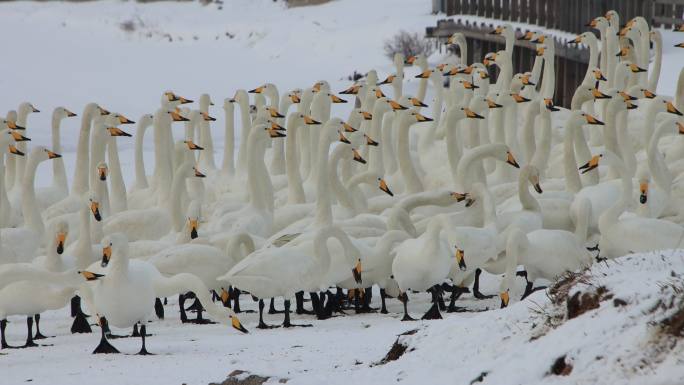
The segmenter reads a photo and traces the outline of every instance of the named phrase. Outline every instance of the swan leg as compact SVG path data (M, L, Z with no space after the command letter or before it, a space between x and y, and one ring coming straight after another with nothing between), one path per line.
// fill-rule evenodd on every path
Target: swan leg
M478 267L475 272L475 278L473 286L473 296L477 299L481 299L479 300L485 299L492 298L495 296L493 295L486 295L482 294L479 290L479 281L482 270Z
M356 313L366 313L375 312L378 310L370 306L372 298L372 286L371 288L359 289L355 290L355 306L360 299L361 303L361 308L356 310Z
M202 324L204 325L209 324L213 324L217 323L207 319L203 318L202 315L204 309L201 303L197 297L196 296L195 303L193 306L194 307L196 306L197 310L196 314L197 314L196 318L192 320L190 320L187 322L198 324Z
M425 320L429 320L442 319L439 309L439 297L438 290L436 286L429 289L432 296L432 305L429 310L425 313L421 319Z
M4 320L0 320L0 346L2 349L15 348L17 348L13 346L10 346L6 341L5 335L5 331L7 323L7 319L2 319Z
M99 344L92 353L95 354L108 354L121 353L108 342L106 335L106 328L108 331L108 326L106 318L102 317L100 318L101 334L101 339Z
M158 319L162 320L164 319L164 308L160 298L156 298L155 301L155 313Z
M452 285L452 291L449 305L447 309L447 313L456 312L462 312L466 310L465 308L455 305L455 301L460 298L461 294L468 293L471 291L466 287L461 287L457 285Z
M27 327L28 331L27 338L25 345L21 347L23 348L40 346L34 342L32 328L33 330L33 317L28 315L27 320Z
M270 301L268 312L268 314L275 314L282 313L282 311L280 311L276 310L274 303L274 298L271 298Z
M180 311L180 318L182 323L187 323L188 321L184 306L185 301L186 297L185 294L181 293L178 299Z
M532 282L528 282L524 293L520 300L524 299L533 293L539 290L543 290L547 288L546 286L542 286L534 287Z
M32 338L37 339L44 339L48 338L47 336L43 335L40 331L39 325L40 319L40 314L39 314L34 315L34 316L36 327L36 332L34 337Z
M154 355L146 350L146 336L150 336L146 333L146 327L145 323L141 323L140 330L140 334L139 332L142 342L142 346L140 350L137 354L138 355Z
M80 297L76 295L75 296L71 298L70 306L71 316L72 318L77 316L78 312L80 308Z
M283 324L283 327L287 328L294 327L311 327L314 325L310 324L292 324L290 321L290 300L286 299L284 302L285 306L285 316Z
M313 311L307 310L304 308L304 304L305 300L304 297L304 293L305 292L302 291L295 293L296 307L295 313L299 315L304 314L312 315L316 313Z
M257 327L259 329L267 329L276 328L279 326L270 325L266 324L263 319L263 310L265 306L263 299L258 300L259 312L259 323Z
M388 314L388 311L386 307L386 293L384 288L380 288L381 306L380 314Z
M398 299L403 303L404 311L404 315L402 319L402 321L415 321L415 319L409 316L407 308L408 299L408 295L405 292L400 295L399 295Z
M186 311L195 311L195 312L201 309L201 304L197 298L197 297L194 292L189 292L185 294L186 298L190 298L190 299L194 298L195 300L191 306L187 308L186 307Z

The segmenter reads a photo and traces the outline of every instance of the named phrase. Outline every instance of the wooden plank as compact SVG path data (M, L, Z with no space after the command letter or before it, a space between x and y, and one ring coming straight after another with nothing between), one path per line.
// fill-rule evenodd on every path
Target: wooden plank
M511 15L510 8L510 0L500 0L501 14L501 19L506 21L510 20Z
M499 19L504 20L506 19L502 19L502 13L501 0L493 0L493 10L492 17L496 19Z
M519 8L518 21L524 23L528 22L529 18L528 7L528 1L530 0L519 0Z
M528 22L531 24L537 24L538 26L537 9L537 4L536 4L538 0L529 0L528 7Z
M510 12L510 20L513 21L519 21L520 19L520 14L521 0L510 0L509 6Z
M484 16L488 18L492 18L493 16L493 9L492 0L485 0L484 5Z

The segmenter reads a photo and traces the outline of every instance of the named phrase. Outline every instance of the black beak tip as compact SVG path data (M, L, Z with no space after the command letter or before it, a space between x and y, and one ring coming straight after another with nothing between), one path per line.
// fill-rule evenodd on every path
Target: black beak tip
M100 215L99 211L95 211L97 212L94 215L94 219L95 217L96 221L100 222L102 219L101 215Z
M647 202L647 196L645 194L641 194L639 199L641 204L646 204Z
M195 239L198 238L198 234L197 230L193 228L191 231L191 239Z
M61 255L64 251L64 247L62 243L60 242L57 247L57 253Z

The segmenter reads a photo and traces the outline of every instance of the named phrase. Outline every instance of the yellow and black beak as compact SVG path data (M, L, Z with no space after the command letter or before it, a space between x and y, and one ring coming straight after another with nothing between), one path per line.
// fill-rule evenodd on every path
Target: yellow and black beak
M78 115L74 113L69 110L65 109L64 109L66 113L66 116L69 117L75 117Z
M233 328L241 332L246 334L249 333L247 329L243 326L237 316L233 315L229 318L231 318L231 324Z
M228 307L230 299L230 295L228 291L224 288L222 286L221 291L221 292L219 296L224 307Z
M677 128L678 126L678 131L680 135L684 135L684 125L682 123L678 122L676 122Z
M16 146L12 145L9 145L9 152L12 154L19 156L23 156L25 155L22 151L18 150Z
M432 75L433 71L428 69L415 76L415 78L423 79L427 79L428 78Z
M461 271L465 271L467 268L464 257L464 252L462 249L456 248L455 258Z
M520 103L529 102L531 99L526 98L516 93L517 94L512 94L511 96L516 103Z
M370 137L368 135L364 134L364 138L366 139L366 145L371 146L378 146L379 144L380 143L374 140Z
M279 113L276 109L272 107L268 107L268 112L269 110L270 117L275 118L284 118L285 116Z
M587 124L594 125L604 125L604 123L593 116L588 114L585 114L585 117Z
M519 165L510 151L508 151L507 154L507 158L506 162L516 168L520 168L520 166Z
M418 99L418 98L413 97L408 100L411 102L412 106L419 107L427 107L429 106Z
M641 182L639 187L640 191L640 196L639 200L641 204L645 204L647 203L649 186L648 182Z
M349 101L340 98L337 96L333 94L331 94L330 98L331 96L332 103L338 104L342 103L346 103Z
M179 96L178 99L180 102L180 104L189 104L194 102L193 100L187 99L181 96Z
M166 96L168 101L171 102L177 101L180 99L172 92L165 92L165 96Z
M118 119L120 124L134 124L135 122L122 115L119 115Z
M599 69L595 69L593 72L594 76L597 81L607 81L607 80L603 74Z
M389 75L386 79L378 83L377 85L381 85L390 84L393 82L396 77L395 75Z
M637 109L638 107L639 106L629 101L625 101L625 104L628 106L626 107L628 110Z
M489 98L486 99L486 100L488 107L488 108L492 109L493 108L500 108L503 106L499 104L498 104L491 99Z
M361 117L365 120L372 120L372 113L365 111L357 111L363 116Z
M471 75L474 67L471 65L469 65L461 69L458 69L454 68L456 74L462 74Z
M470 109L468 108L464 108L464 112L467 118L474 119L484 119L484 116L482 116L476 113Z
M56 153L49 150L46 150L46 151L48 155L48 159L52 159L59 158L63 157L61 155Z
M533 39L534 33L531 31L526 31L522 36L517 39L517 40L522 41L529 41Z
M192 240L198 238L198 233L199 221L196 219L189 219L190 236Z
M546 109L553 112L561 110L555 106L552 99L547 99L549 98L545 99L544 100L544 104Z
M597 20L595 19L594 19L589 22L590 23L585 24L585 26L593 28L596 28L597 24Z
M646 89L644 89L643 92L644 97L648 99L654 99L657 95L654 93Z
M401 110L407 110L408 108L404 106L393 100L387 100L387 102L394 111Z
M339 132L339 141L343 143L350 144L352 144L351 143L342 132Z
M26 128L25 127L19 126L13 121L7 121L7 127L13 130L26 130Z
M353 85L343 91L339 92L339 94L350 95L354 95L358 94L359 88L360 90L360 85Z
M581 37L583 36L579 35L575 37L572 41L572 43L578 44L582 43L583 38Z
M366 160L362 157L361 156L356 149L352 149L353 155L353 160L358 162L362 164L366 164Z
M542 194L543 192L543 191L537 178L535 182L534 181L533 186L535 190L538 194Z
M102 267L106 267L108 264L111 258L112 250L112 246L110 245L108 246L103 248L103 251L101 265Z
M500 35L503 31L503 27L499 26L494 30L489 33L490 34L496 35Z
M10 133L15 141L16 142L31 141L31 139L20 134L19 132L15 131L10 131Z
M204 148L196 144L191 140L187 140L183 142L187 145L187 146L189 150L199 151L204 150Z
M106 275L94 273L89 271L78 271L78 274L82 275L87 281L92 281L96 280L105 276Z
M456 200L458 202L460 202L464 200L468 197L469 194L468 193L450 192L450 196Z
M415 117L417 122L429 122L434 120L431 118L429 118L419 113L415 113Z
M536 84L530 81L530 75L528 74L529 75L524 75L521 77L521 81L523 85L527 86L528 85L533 86L537 85Z
M622 47L619 52L614 56L619 57L625 57L629 54L630 50L630 48L628 47Z
M375 95L378 99L383 97L387 97L386 96L378 87L375 91Z
M132 135L128 133L117 127L108 127L107 130L109 131L110 135L110 136L117 137L131 137Z
M357 131L359 131L347 123L345 122L341 122L342 126L345 132L352 133Z
M271 121L269 121L270 123L270 128L271 130L282 131L286 131L286 128L275 122Z
M63 254L64 250L65 240L66 242L67 233L63 232L59 232L56 237L57 245L56 250L59 255Z
M603 93L596 88L593 88L592 91L592 95L594 98L595 99L608 99L612 98L611 96Z
M679 43L675 45L673 46L679 48L684 48L684 43Z
M182 116L179 112L175 111L170 111L172 112L169 112L172 118L172 121L177 122L185 122L189 121L189 119L185 117Z
M626 26L622 28L621 28L617 34L617 36L624 37L630 29L630 28Z
M301 98L296 94L293 93L289 95L290 99L293 104L299 104L301 102Z
M41 111L39 110L35 107L36 106L31 105L32 112L34 113L38 113Z
M107 177L107 168L105 167L98 167L98 169L99 179L102 181L106 181Z
M101 221L102 219L99 209L99 203L97 202L91 201L90 208L91 212L92 212L94 217L97 222Z
M386 182L383 178L379 178L379 189L387 194L391 196L394 196L392 192L389 188Z
M538 47L536 50L536 56L543 56L545 51L545 47Z
M532 40L531 39L531 43L539 44L543 44L545 41L545 35L539 35L538 37Z
M504 308L508 306L509 302L509 295L508 291L506 291L500 293L501 304L501 308Z
M286 137L286 134L285 134L278 130L274 129L267 129L268 132L270 137L273 138L281 138Z
M352 271L354 279L357 284L362 284L362 266L361 259L358 259Z
M100 114L100 115L104 116L105 115L109 115L110 113L111 112L107 110L100 106L98 106L98 107Z
M194 176L200 178L204 178L207 176L200 171L196 169L198 168L193 168L194 170Z
M631 72L636 73L647 72L647 70L643 68L642 68L635 64L631 64L630 67Z
M202 115L204 121L216 121L216 118L213 117L208 114L203 112Z
M481 71L479 73L480 78L484 80L485 79L489 79L490 77L490 76L487 72ZM530 82L527 84L533 85L535 85L534 84Z
M261 94L264 90L265 87L263 86L261 86L254 89L248 91L248 93L252 93Z
M473 84L474 83L467 81L465 81L462 83L465 89L472 90L477 89L480 87Z
M304 123L307 125L319 125L322 124L318 121L317 121L310 116L309 115L305 115L303 119Z
M584 170L580 173L584 174L592 170L598 168L599 164L600 155L594 155L590 160L590 161L579 167L579 170Z
M676 114L674 115L682 116L682 113L678 110L675 107L672 102L667 102L666 107L666 111L669 113Z

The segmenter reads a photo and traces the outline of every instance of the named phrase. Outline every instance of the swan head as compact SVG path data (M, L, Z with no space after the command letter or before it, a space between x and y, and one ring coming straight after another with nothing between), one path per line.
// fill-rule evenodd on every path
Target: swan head
M140 117L138 121L139 127L148 127L152 125L154 117L153 114L145 114Z
M38 159L40 161L59 158L62 156L42 146L36 146L31 150L30 157Z
M61 220L54 225L54 231L55 241L54 239L57 254L61 255L64 251L65 244L69 229L68 222Z
M95 191L91 191L87 193L86 204L93 216L96 221L100 222L102 219L99 208L100 206L100 200L98 195Z
M107 179L108 171L108 167L106 163L104 162L99 162L97 166L97 170L100 181L106 181Z
M329 93L330 91L330 84L325 80L319 80L312 86L312 90L317 93L322 91L323 92ZM375 75L375 81L377 84L377 72Z
M60 120L66 118L71 117L75 117L78 115L63 107L59 106L61 107L56 107L53 112L53 116Z
M509 291L508 289L506 290L501 292L500 295L501 302L500 305L501 308L504 308L508 306L510 300Z
M19 105L18 110L19 114L39 113L40 111L33 105L29 102L24 102Z
M455 245L455 258L459 268L462 271L466 271L467 267L465 260L465 255L464 250L459 248Z
M604 16L600 16L593 19L588 23L585 26L597 29L600 29L608 27L609 23L608 19Z
M568 117L568 124L572 124L581 126L582 125L604 125L604 123L600 121L595 117L580 110L572 110Z
M190 239L194 239L198 238L198 234L200 219L201 207L199 201L193 199L188 206L187 215L188 220L187 227L190 233Z
M538 168L533 165L529 164L523 167L523 172L527 172L527 177L528 181L534 188L537 193L542 194L543 191L540 185L540 174Z
M209 94L205 93L203 93L202 95L201 93L199 100L200 108L204 110L205 106L207 108L214 105L213 101L211 99Z
M169 105L176 106L182 104L186 104L193 103L194 101L183 97L176 94L172 91L168 90L162 94L161 101L162 105Z
M338 92L339 94L348 95L358 95L361 90L363 85L359 83L355 83L343 91Z
M639 198L639 204L647 204L648 198L650 179L650 173L646 167L640 167L637 173L637 177L639 184L639 189L640 193Z
M302 91L301 89L296 89L287 93L286 96L290 101L293 104L297 104L301 103L301 99Z
M101 244L102 246L102 257L101 266L106 267L111 260L113 252L117 254L122 253L127 256L128 248L128 240L126 236L122 233L114 233L104 237Z
M493 150L492 154L495 159L505 162L510 165L516 168L520 168L520 167L515 158L511 152L508 146L504 144L499 143L491 145L492 150Z

